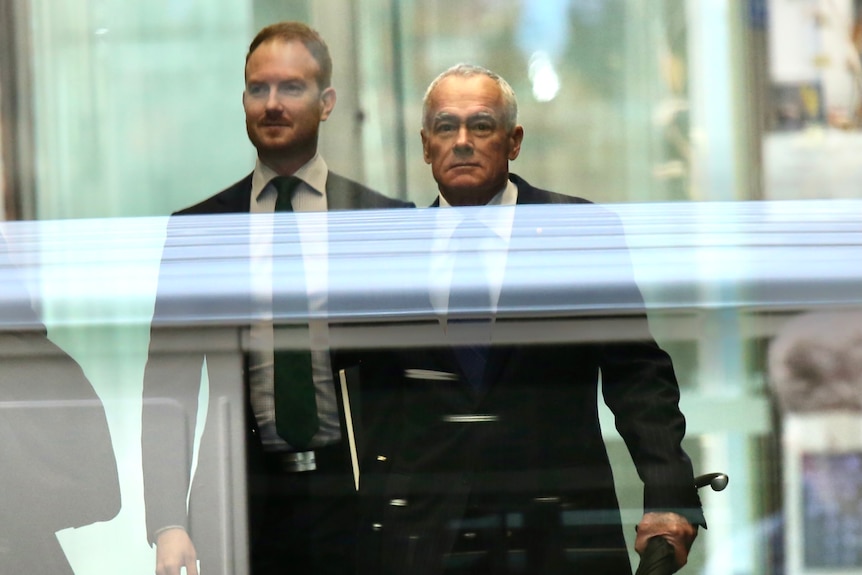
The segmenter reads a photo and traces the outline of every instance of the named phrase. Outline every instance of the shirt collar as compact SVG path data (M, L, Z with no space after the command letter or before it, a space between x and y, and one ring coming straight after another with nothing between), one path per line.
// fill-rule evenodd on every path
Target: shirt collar
M506 186L502 189L484 206L471 208L474 217L494 232L497 236L506 241L510 239L514 216L513 207L517 204L518 192L516 184L507 180ZM442 226L448 228L446 236L450 236L452 232L462 218L453 218L447 213L443 220L447 223ZM443 196L439 193L439 208L452 208L453 206L447 202ZM502 207L508 207L508 209L499 209Z
M328 167L321 155L317 152L312 159L298 169L293 175L303 181L311 191L322 196L325 192L328 172ZM258 158L256 162L252 178L252 200L257 201L269 182L279 175Z
M501 205L516 205L518 194L517 187L512 181L507 180L506 185L498 193L493 196L486 206ZM446 200L442 194L438 194L439 203L439 207L452 207L450 203Z

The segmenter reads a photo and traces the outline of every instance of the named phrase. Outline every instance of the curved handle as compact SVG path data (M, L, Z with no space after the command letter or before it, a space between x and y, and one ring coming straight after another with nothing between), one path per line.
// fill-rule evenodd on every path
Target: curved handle
M695 477L695 487L699 489L708 485L710 486L712 490L717 492L725 489L729 482L729 476L723 473L708 473Z

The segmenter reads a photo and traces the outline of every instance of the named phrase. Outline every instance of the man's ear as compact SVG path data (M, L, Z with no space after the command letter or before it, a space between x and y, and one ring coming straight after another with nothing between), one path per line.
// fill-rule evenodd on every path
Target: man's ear
M331 87L327 87L320 95L321 105L321 121L324 121L328 118L335 106L337 98L335 89Z
M516 159L519 155L524 133L523 127L520 125L516 125L509 137L509 153L508 158L510 161Z
M426 164L431 164L430 153L430 143L424 129L420 129L420 134L422 142L423 153L423 157Z

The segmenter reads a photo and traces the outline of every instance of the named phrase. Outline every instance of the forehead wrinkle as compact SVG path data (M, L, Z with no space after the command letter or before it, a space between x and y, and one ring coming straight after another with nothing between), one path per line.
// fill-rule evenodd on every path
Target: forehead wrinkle
M442 120L459 119L459 116L453 113L440 111L435 114L432 118L434 120Z

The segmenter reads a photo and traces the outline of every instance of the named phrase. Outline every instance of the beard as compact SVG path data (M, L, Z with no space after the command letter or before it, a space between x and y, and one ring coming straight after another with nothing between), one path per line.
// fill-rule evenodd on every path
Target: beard
M308 130L304 132L298 132L296 125L280 128L275 136L267 133L268 127L255 124L251 125L247 123L247 134L250 141L262 159L269 158L277 159L298 156L312 156L316 150L317 146L318 135L316 130Z

